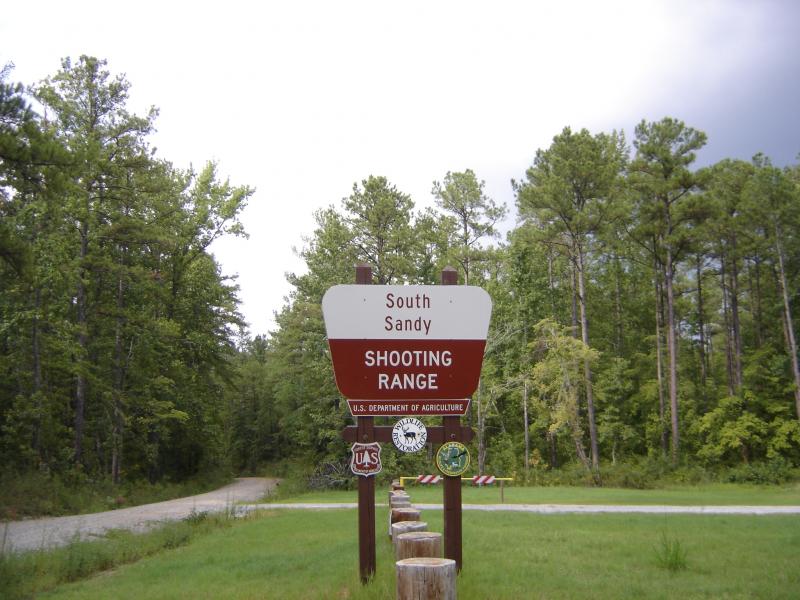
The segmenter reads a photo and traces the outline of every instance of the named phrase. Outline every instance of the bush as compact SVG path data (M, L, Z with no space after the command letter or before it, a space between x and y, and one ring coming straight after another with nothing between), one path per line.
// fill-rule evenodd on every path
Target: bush
M779 457L767 462L751 463L732 468L723 476L723 480L732 483L747 483L777 485L785 483L792 480L795 475L792 465L785 458Z
M539 471L539 485L546 486L591 486L595 484L591 474L586 470L582 464L576 463L569 463L557 469L549 469L545 471Z
M72 471L59 475L35 471L21 474L7 472L0 475L0 520L17 520L25 517L52 516L98 512L128 506L138 505L192 495L215 489L231 481L230 475L223 471L210 472L199 477L179 482L164 481L152 484L145 481L127 481L115 486L108 479L92 480L80 471Z
M701 466L684 464L677 467L672 466L669 460L662 457L644 457L614 464L602 463L600 471L601 486L634 489L653 489L676 484L687 484L692 485L705 484L720 480L719 474ZM570 486L591 486L596 484L591 475L580 463L571 463L554 470L536 470L536 485L551 486L561 485Z
M352 489L354 476L350 469L349 463L342 461L340 462L325 462L318 466L307 481L308 488L314 490L343 489Z
M655 487L658 478L653 476L653 473L648 470L646 465L631 463L619 463L615 465L601 469L601 474L603 485L609 487L616 487L634 489L651 489Z

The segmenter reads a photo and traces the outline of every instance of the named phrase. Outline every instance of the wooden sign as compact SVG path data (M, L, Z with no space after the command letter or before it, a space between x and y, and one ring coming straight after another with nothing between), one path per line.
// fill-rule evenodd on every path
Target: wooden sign
M337 386L349 402L353 416L406 415L464 415L468 406L467 398L477 388L491 313L491 299L484 289L466 286L385 286L339 285L329 289L323 298L322 306Z
M376 572L375 519L375 478L366 475L358 478L358 522L359 544L359 570L362 583L369 583ZM460 476L444 476L444 534L445 544L444 553L446 557L454 560L459 571L462 565L461 488ZM352 308L342 308L341 302L334 300L332 304L328 303L325 316L328 335L332 338L331 349L337 346L346 348L350 346L355 347L356 363L361 362L362 377L370 377L369 367L365 364L368 360L366 352L370 350L376 352L381 349L377 345L373 347L361 346L361 358L358 358L358 345L354 342L363 343L367 339L348 338L346 331L339 328L339 324L354 320ZM394 428L387 426L375 426L373 413L362 411L352 412L356 418L356 427L346 427L342 432L343 439L353 443L353 447L365 447L376 443L393 441ZM460 416L449 412L433 413L442 415L442 427L426 427L427 443L466 442L472 439L474 433L471 428L460 425ZM428 335L436 331L433 315L420 315L412 319L406 333L410 335L414 333L421 335L423 331ZM359 289L368 289L372 281L371 266L364 264L356 266L356 281ZM455 405L462 401L465 411L469 401L462 398L433 398L418 399L412 396L412 401L417 404L423 404L426 399L429 404ZM481 359L483 352L491 307L490 300L487 307L482 300L484 314L479 338ZM457 272L449 267L442 270L442 284L452 290L457 282ZM434 296L430 296L430 307L421 294L418 302L414 299L414 310L426 311L432 309ZM414 351L413 346L406 348L399 346L382 348L388 352ZM446 344L440 347L441 352L450 350L453 363L460 364L460 360ZM353 462L373 462L372 458L365 454L358 460L354 451ZM468 374L476 380L471 385L471 390L475 389L480 370L480 362L476 372ZM403 399L394 398L382 404L403 404ZM378 402L383 398L379 396L377 400L365 399L350 400L357 402ZM397 339L405 342L414 341L413 337L404 338L400 335ZM334 367L337 371L337 383L339 383L338 368L334 357ZM347 316L340 321L339 309ZM392 325L392 331L398 333L396 323ZM384 328L389 327L389 322L384 318ZM405 415L410 413L405 412L387 413ZM486 294L481 290L482 294L473 294L473 298ZM384 302L389 299L384 291ZM372 355L377 364L377 353ZM345 355L354 353L345 349ZM448 297L459 297L458 293ZM420 325L415 325L417 317ZM336 288L354 286L336 286ZM380 365L385 369L389 365ZM404 405L403 412L408 408ZM442 379L447 378L447 372ZM362 297L368 298L369 294Z

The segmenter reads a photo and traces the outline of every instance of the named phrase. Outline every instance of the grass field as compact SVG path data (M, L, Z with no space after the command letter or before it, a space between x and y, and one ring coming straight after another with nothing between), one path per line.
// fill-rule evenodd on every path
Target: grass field
M703 486L685 486L647 490L585 487L521 487L507 486L504 491L505 502L524 504L596 504L651 505L655 504L678 505L800 505L800 482L781 486L763 486L735 484L714 484ZM280 502L357 502L357 491L329 491L303 494L280 493L271 499ZM495 485L480 488L465 484L462 488L462 502L477 504L500 503L500 489ZM442 503L442 485L433 486L411 485L406 488L414 503ZM379 488L375 499L378 503L387 501L387 492Z
M144 533L134 533L123 530L111 530L101 539L74 541L66 546L53 549L22 553L0 553L0 600L14 600L34 597L36 593L53 588L62 583L82 580L92 576L164 551L182 546L215 530L232 526L236 522L231 512L216 514L194 513L182 521L171 522Z
M458 594L461 599L592 598L757 598L794 599L800 597L800 518L789 516L548 515L470 512L464 513L464 569L458 580ZM386 509L377 509L378 572L374 581L363 587L358 580L357 515L355 510L302 511L270 510L257 517L207 534L185 545L79 583L64 585L40 597L55 599L152 599L393 598L395 582L391 545L385 533ZM432 531L442 531L442 511L422 513ZM664 561L665 550L678 548L681 561Z

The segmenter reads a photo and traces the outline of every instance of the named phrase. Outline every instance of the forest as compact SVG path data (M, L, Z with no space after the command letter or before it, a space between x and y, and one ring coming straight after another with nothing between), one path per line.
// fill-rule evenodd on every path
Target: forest
M255 190L229 182L211 161L200 170L178 168L155 153L149 142L158 113L153 107L144 117L128 112L129 81L108 71L105 61L83 56L63 61L57 74L31 87L11 82L10 65L0 75L0 473L6 479L32 472L112 481L182 479L216 468L249 474L299 465L316 482L347 485L349 449L339 432L353 421L334 381L320 303L330 285L354 282L355 265L369 263L376 284L438 284L443 267L456 267L460 283L486 288L494 306L480 383L466 420L477 432L471 448L476 471L541 483L564 477L588 483L641 486L663 474L769 482L789 477L800 464L800 373L796 342L800 260L800 165L777 167L764 155L697 166L707 135L675 118L639 122L630 141L622 131L592 132L564 127L512 183L518 219L505 237L499 229L508 209L487 196L484 182L470 169L448 172L430 185L434 208L417 209L413 199L381 175L355 174L352 190L331 190L332 204L314 213L316 228L301 241L305 271L288 275L293 290L269 335L251 337L238 308L236 282L215 262L210 245L222 236L246 236L239 217ZM432 472L430 452L407 456L388 448L383 455L386 476Z

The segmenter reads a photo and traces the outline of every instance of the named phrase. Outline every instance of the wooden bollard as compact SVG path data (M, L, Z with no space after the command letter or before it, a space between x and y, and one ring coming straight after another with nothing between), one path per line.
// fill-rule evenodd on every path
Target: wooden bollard
M420 521L420 511L421 510L409 507L401 507L397 508L390 508L389 519L389 528L388 535L392 537L392 524L402 521Z
M451 559L422 557L405 559L396 562L396 572L397 576L396 595L397 600L416 600L420 599L435 600L456 600L456 561Z
M396 559L401 560L409 558L417 558L421 557L438 558L442 558L442 534L437 532L419 531L412 531L399 534L393 537Z
M401 521L419 521L421 512L419 509L407 507L403 507L399 508L395 508L391 509L391 522L394 523Z
M396 508L411 508L410 498L406 495L407 496L395 496L390 499L389 508L388 520L389 536L392 537L392 523L393 525L392 516L392 510Z
M403 492L402 493L396 492L389 492L389 494L388 498L390 503L395 499L400 500L410 500L410 496L407 493Z
M390 524L390 532L393 542L396 541L398 535L403 533L414 532L422 532L427 531L428 524L423 521L401 521Z
M392 498L390 501L388 518L389 536L392 537L392 532L391 530L393 522L392 519L392 510L398 508L411 508L410 498Z

